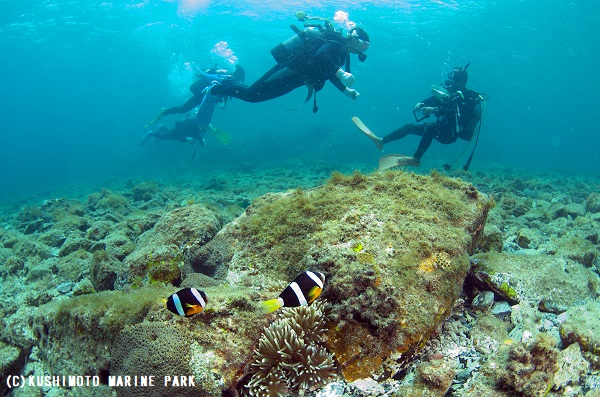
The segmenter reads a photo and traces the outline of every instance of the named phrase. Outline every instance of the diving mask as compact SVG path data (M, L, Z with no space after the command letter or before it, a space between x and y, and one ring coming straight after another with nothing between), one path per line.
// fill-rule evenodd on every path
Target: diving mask
M364 52L368 49L370 44L368 40L365 40L361 38L360 37L356 30L355 30L348 33L348 38L352 39L356 44L352 46L352 48L359 52Z
M470 62L463 67L455 67L452 71L448 73L448 79L454 82L460 82L464 84L468 79L468 75L467 70L470 65ZM446 82L447 84L448 86L448 82Z

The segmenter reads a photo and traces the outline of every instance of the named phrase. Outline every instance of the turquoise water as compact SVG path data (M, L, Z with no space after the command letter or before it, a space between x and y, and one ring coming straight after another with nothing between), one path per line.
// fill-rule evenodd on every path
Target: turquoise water
M45 189L51 196L59 188L76 184L105 184L114 179L168 177L246 162L257 164L284 164L289 161L308 165L321 160L375 167L380 154L354 127L349 119L356 115L380 135L413 121L412 106L429 94L429 85L443 82L451 68L471 61L469 87L489 95L480 141L470 170L490 165L508 165L519 168L599 175L600 114L597 110L600 81L597 74L599 40L596 27L600 9L597 1L374 1L368 2L234 1L148 1L130 2L9 0L0 2L1 103L0 144L0 191L3 197L25 195ZM288 26L296 21L294 15L299 9L316 16L331 18L340 10L369 32L372 43L365 63L353 59L352 67L360 97L354 103L329 84L319 94L319 112L313 115L310 105L290 113L285 110L300 105L306 94L304 88L266 103L252 104L234 100L214 114L213 123L233 135L233 142L226 148L210 137L195 160L190 159L194 147L175 142L160 142L138 147L146 123L163 107L181 104L186 99L194 68L226 63L210 49L224 40L247 71L247 83L253 82L275 63L268 50L293 34ZM437 167L456 158L467 145L461 141L449 146L434 143L421 162L427 167ZM418 140L411 138L388 145L385 152L413 154ZM172 115L163 122L168 126L178 118Z

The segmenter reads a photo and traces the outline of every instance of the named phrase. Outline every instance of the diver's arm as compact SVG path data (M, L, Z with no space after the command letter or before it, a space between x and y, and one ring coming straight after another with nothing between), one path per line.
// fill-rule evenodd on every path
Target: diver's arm
M351 88L346 87L344 91L344 94L350 98L356 100L360 95L357 91Z
M346 86L340 79L335 76L333 76L328 80L333 83L332 84L347 96L352 99L357 99L360 94L355 90Z
M426 98L421 101L425 107L438 107L441 103L441 102L437 97L433 96Z
M414 110L420 111L423 116L427 117L435 113L439 108L439 104L441 103L438 98L433 96L425 99L423 101L416 104Z
M345 71L341 68L340 67L335 74L335 76L345 84L345 86L350 87L354 84L355 80L353 74Z
M330 77L329 80L332 84L342 92L344 92L347 87L339 78L334 75L335 76Z

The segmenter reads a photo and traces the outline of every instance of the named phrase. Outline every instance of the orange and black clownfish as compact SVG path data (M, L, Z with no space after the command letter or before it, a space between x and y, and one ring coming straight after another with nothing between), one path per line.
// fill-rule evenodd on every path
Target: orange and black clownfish
M295 278L283 291L279 296L279 298L266 301L262 303L264 313L270 313L282 307L294 307L308 305L320 296L324 285L325 275L319 272L306 271Z
M171 295L165 300L165 308L172 312L181 316L190 317L203 311L207 301L207 297L205 293L194 288L184 288Z

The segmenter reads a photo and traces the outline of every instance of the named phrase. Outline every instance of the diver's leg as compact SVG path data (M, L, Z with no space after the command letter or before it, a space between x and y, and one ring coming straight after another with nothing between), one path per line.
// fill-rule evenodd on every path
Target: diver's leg
M152 137L156 139L163 140L163 136L162 129L166 129L167 128L161 125L156 133L155 131L149 130L146 134L140 141L137 145L142 146L146 144L148 140Z
M252 95L252 91L251 87L261 84L275 73L282 68L280 65L276 65L268 71L251 86L249 86L229 80L225 80L220 84L211 87L210 92L212 95L219 96L225 96L237 98L247 102L251 102Z
M277 65L264 75L251 86L247 86L237 83L229 83L225 82L212 88L210 94L235 97L244 101L253 103L266 101L283 95L304 84L304 78L298 73L286 67L282 69L281 65Z
M429 124L407 124L393 131L389 134L382 138L382 143L384 144L388 143L392 141L399 140L409 135L413 135L422 136L426 127Z
M252 102L260 102L276 98L284 95L299 87L305 85L305 78L298 72L288 67L285 67L272 74L266 79L256 82L250 87L252 98Z
M174 114L181 114L189 112L197 106L201 104L204 98L205 94L201 92L197 94L195 92L194 95L182 105L173 107L166 109L161 112L163 116Z
M427 123L423 130L422 137L420 141L417 149L413 156L413 158L419 161L430 146L433 140L436 136L437 130L437 125L434 123Z

